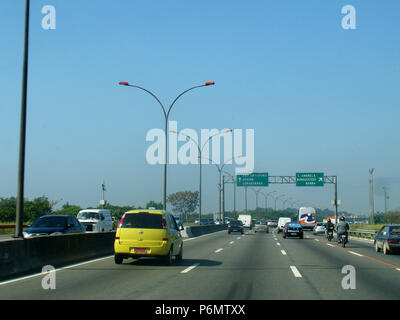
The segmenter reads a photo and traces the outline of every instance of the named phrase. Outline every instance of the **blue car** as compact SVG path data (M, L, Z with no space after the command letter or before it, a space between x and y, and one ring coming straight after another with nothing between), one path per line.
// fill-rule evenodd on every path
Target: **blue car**
M42 216L36 219L30 227L26 229L23 233L24 238L28 238L34 236L48 235L52 235L70 233L79 233L85 231L85 227L79 222L75 216L65 215L45 215L47 216Z
M289 222L287 223L286 223L283 229L283 238L290 237L298 237L299 239L303 239L303 228L299 223L295 222Z
M385 255L400 250L400 225L388 225L382 227L376 235L374 242L376 252L380 252L382 250Z

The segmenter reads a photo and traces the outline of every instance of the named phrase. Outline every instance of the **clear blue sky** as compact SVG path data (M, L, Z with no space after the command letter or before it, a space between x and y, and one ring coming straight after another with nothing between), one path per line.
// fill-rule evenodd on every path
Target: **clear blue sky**
M143 91L118 86L118 81L129 81L153 91L167 105L183 90L206 81L216 81L215 86L195 90L182 97L172 111L170 120L178 120L178 129L255 129L255 171L278 175L293 175L297 172L319 172L338 176L338 195L342 202L341 209L357 213L369 214L368 168L375 168L375 209L383 210L383 184L389 187L389 208L398 208L400 187L399 83L400 67L400 1L359 0L201 1L147 1L109 0L87 1L33 0L31 4L25 197L31 199L45 194L50 200L60 200L85 207L97 205L101 197L101 184L104 178L107 188L106 199L113 204L144 206L148 200L162 201L163 165L148 165L145 155L150 143L144 140L149 129L163 127L163 116L157 103ZM0 8L0 197L16 196L25 0L1 0ZM266 191L276 190L294 199L324 208L332 208L333 185L322 188L302 188L291 185L271 185ZM198 165L170 165L168 173L168 193L198 189ZM203 211L218 211L217 169L210 165L204 167ZM343 30L341 7L350 4L356 8L357 30ZM56 30L42 30L42 10L46 4L56 8ZM232 186L227 186L227 210L232 210ZM238 189L238 209L244 208L244 192ZM255 208L255 194L249 191L249 208ZM226 169L234 172L233 164Z

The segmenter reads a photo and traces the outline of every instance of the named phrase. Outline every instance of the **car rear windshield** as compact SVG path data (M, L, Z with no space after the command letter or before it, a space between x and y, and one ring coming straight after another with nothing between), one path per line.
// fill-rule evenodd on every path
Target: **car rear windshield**
M231 221L229 224L232 226L240 226L241 225L239 221Z
M394 235L400 235L400 227L393 227L395 228L391 228L390 233Z
M157 229L161 229L163 228L162 223L162 215L160 214L153 214L145 212L140 212L142 213L126 214L123 221L122 228L138 228Z
M54 227L66 227L67 222L67 218L65 217L60 217L48 216L46 217L42 217L37 219L32 225L33 228Z

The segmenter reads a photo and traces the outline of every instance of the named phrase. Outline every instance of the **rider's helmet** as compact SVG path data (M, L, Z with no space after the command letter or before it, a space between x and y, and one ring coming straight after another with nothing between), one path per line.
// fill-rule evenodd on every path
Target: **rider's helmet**
M327 222L331 222L331 219L329 217Z
M341 216L340 219L340 221L345 221L345 217L343 216Z

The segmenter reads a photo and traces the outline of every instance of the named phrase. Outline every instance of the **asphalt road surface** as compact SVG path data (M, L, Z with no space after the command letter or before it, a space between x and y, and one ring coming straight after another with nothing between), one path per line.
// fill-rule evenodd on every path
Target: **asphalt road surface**
M345 249L339 247L334 241L329 242L321 236L316 236L306 231L304 239L291 238L283 239L281 234L248 232L244 235L223 231L184 241L184 260L167 267L155 258L125 259L123 265L116 265L112 256L99 259L56 270L56 289L43 290L42 285L43 275L37 275L0 283L0 299L126 299L167 300L217 300L314 299L400 299L400 255L386 255L376 253L372 243L359 240L350 240ZM354 271L341 272L345 266Z

